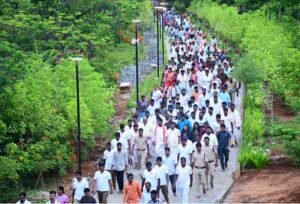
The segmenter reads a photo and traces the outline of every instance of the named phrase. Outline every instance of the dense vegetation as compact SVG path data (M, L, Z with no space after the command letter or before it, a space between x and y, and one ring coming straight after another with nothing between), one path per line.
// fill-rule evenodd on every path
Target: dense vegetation
M234 45L238 47L249 55L257 64L261 68L260 72L264 75L264 79L270 81L272 90L280 94L285 98L287 103L295 109L300 110L300 97L299 87L300 71L299 67L300 59L299 41L300 31L300 25L292 16L282 16L280 22L274 19L270 21L266 17L263 8L254 12L239 14L237 8L224 5L219 5L208 0L206 1L192 1L191 10L197 14L201 18L206 20L211 28L213 28L215 33L228 40Z
M286 103L292 107L295 111L300 111L299 85L300 73L299 65L300 55L299 45L300 35L299 14L300 6L299 1L284 1L278 0L272 1L232 0L195 0L187 2L190 6L189 10L199 18L203 25L232 47L238 48L239 52L242 56L237 65L235 75L239 80L243 81L246 86L243 132L244 140L241 150L239 159L242 167L246 168L250 168L254 167L259 168L268 163L268 157L264 149L265 149L263 137L265 121L263 110L266 94L264 90L263 82L267 82L273 92L278 93L284 98ZM296 135L288 145L289 149L288 153L295 159L299 152L299 140Z
M68 57L80 55L84 56L84 60L79 62L80 82L80 93L82 133L83 159L93 147L95 142L95 137L107 135L110 129L110 120L114 112L112 101L115 83L121 66L130 61L125 53L132 49L128 43L133 35L133 28L131 20L139 16L147 21L151 2L144 0L114 0L110 1L98 0L62 1L55 0L43 1L37 0L33 1L19 0L13 1L1 0L0 15L0 56L0 154L0 202L12 201L18 191L23 188L33 187L37 177L40 173L52 175L63 175L69 167L75 163L76 132L76 109L75 66ZM115 47L121 47L118 54ZM120 61L116 56L120 55Z

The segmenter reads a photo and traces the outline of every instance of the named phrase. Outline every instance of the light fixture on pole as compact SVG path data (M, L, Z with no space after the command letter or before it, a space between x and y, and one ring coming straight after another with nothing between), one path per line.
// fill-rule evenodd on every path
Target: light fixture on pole
M69 59L75 62L76 76L76 87L77 105L77 153L78 167L78 171L81 171L81 135L80 118L80 107L79 84L79 61L83 60L82 59L82 57L73 57Z
M138 76L139 72L138 63L138 45L139 41L138 36L138 24L142 21L135 19L137 20L132 20L132 21L135 25L135 48L136 54L135 52L136 66L136 105L138 108L139 94L139 83Z

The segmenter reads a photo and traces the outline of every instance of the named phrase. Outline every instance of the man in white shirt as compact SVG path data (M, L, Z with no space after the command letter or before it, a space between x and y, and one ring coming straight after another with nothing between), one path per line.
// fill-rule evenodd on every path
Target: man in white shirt
M141 191L145 190L144 189L144 185L146 182L150 182L151 184L151 191L154 190L156 190L158 187L158 181L159 177L157 173L152 167L152 163L149 161L147 162L146 163L146 169L143 171L142 176L142 180Z
M187 139L186 137L182 137L181 140L181 142L179 146L179 152L177 161L179 162L180 158L184 157L186 160L187 165L190 165L191 164L192 150L192 145L188 145L187 143Z
M99 170L95 172L94 178L92 186L92 189L94 189L97 191L98 197L98 202L101 203L107 203L107 200L109 192L110 192L111 195L113 192L112 186L111 175L108 171L104 170L105 163L102 161L100 161L98 165L99 166Z
M155 154L157 158L157 156L161 156L163 155L166 142L166 139L167 129L165 125L163 125L163 120L161 118L157 118L157 124L155 128L153 130L153 134L152 141L155 148Z
M162 164L162 157L157 157L156 160L157 165L154 168L157 174L159 179L158 182L159 190L161 190L163 195L166 202L169 203L168 191L169 181L169 173L168 169L166 165Z
M56 191L53 190L49 192L49 201L45 203L48 204L61 204L57 201L56 196Z
M204 146L205 146L204 138L207 137L208 137L210 142L209 145L215 149L217 152L218 146L218 141L216 135L212 133L212 130L209 126L206 130L206 133L203 134L201 140L201 145Z
M116 188L116 182L115 175L113 173L113 168L112 170L113 164L113 159L114 155L113 154L114 150L112 150L111 144L109 141L107 144L107 148L104 152L103 155L103 159L105 162L105 170L109 172L110 172L112 179L113 187L115 191Z
M208 114L206 114L206 119L210 127L214 122L215 118L214 110L213 107L209 107L208 112Z
M171 153L171 157L173 157L176 161L177 159L178 154L179 150L178 149L180 141L180 131L176 128L175 127L175 123L172 123L170 127L171 128L167 130L167 145L170 149Z
M170 149L171 148L167 147L165 149L165 154L162 158L163 164L167 166L169 173L169 180L171 183L172 191L174 195L175 197L176 195L176 188L174 184L175 178L175 170L177 162L176 163L177 159L172 158L170 154Z
M145 189L147 190L143 191L141 199L139 203L140 204L148 204L148 203L151 199L151 184L150 182L146 182L145 185Z
M88 181L84 178L82 177L82 173L79 171L77 171L75 175L76 177L71 181L73 181L72 186L73 190L72 195L72 203L78 204L81 199L83 195L84 197L84 189L89 187Z
M120 143L117 143L117 149L118 150L114 151L114 157L113 162L114 160L114 166L113 166L117 181L119 189L119 193L123 193L124 181L124 172L126 172L127 171L128 161L127 153L126 152L122 150L122 143L118 142Z
M185 204L189 202L188 199L189 190L192 186L192 180L193 182L192 173L192 169L188 164L187 166L185 157L181 157L180 160L180 166L179 164L176 168L175 177L175 182L174 187L176 184L176 190L177 188L180 199L181 203Z
M148 110L151 117L155 115L155 111L156 107L154 105L154 99L150 99L150 103L148 107L147 108L147 112Z
M126 141L125 144L123 140L121 140L120 136L120 132L116 132L115 134L115 138L113 140L112 138L111 144L112 148L114 151L117 150L117 143L120 143L118 142L122 143L122 147L123 149L126 145Z
M233 134L232 134L235 140L235 144L237 144L237 140L238 140L240 135L241 121L241 117L240 112L236 109L234 104L232 102L230 105L230 109L228 114L231 115L233 124Z
M19 201L15 204L31 204L31 202L26 199L26 192L21 192L19 195Z
M233 131L233 120L232 116L233 116L232 114L228 114L228 110L226 107L224 110L224 114L221 119L224 120L224 123L227 129L227 131L231 133L232 135Z

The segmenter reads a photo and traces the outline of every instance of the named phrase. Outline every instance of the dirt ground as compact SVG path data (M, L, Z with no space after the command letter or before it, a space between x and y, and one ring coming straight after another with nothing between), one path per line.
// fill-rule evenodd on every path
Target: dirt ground
M300 169L293 167L292 162L278 149L273 149L270 153L271 163L266 168L259 170L251 170L243 171L241 177L238 179L224 202L233 203L300 203ZM289 107L285 105L282 99L278 96L274 96L273 105L273 114L281 121L288 121L294 118L295 114ZM270 116L272 112L265 110L266 116Z
M296 203L300 202L300 170L293 167L288 159L281 159L271 163L267 168L260 170L251 170L244 172L234 186L227 198L226 201L230 203L240 203L244 202L249 203Z

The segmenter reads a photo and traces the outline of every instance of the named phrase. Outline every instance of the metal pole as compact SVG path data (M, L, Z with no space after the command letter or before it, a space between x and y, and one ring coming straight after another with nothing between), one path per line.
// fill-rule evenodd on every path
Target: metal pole
M163 18L164 14L163 16L163 10L162 12L162 22L161 20L162 24L162 32L161 30L162 34L162 63L164 66L165 61L164 60L164 27Z
M158 16L157 19L159 22L159 34L160 40L162 38L161 33L162 33L161 28L161 16Z
M157 75L159 78L159 41L160 43L159 38L159 19L158 21L159 17L158 8L156 12L157 18Z
M80 106L79 89L79 73L78 62L77 60L75 65L76 69L76 85L77 103L77 133L78 131L77 140L77 152L78 166L78 170L81 171L81 136L80 119Z
M135 36L136 42L135 40L136 54L136 104L138 108L139 94L139 88L138 73L138 31L137 26L138 26L136 22L135 27Z

